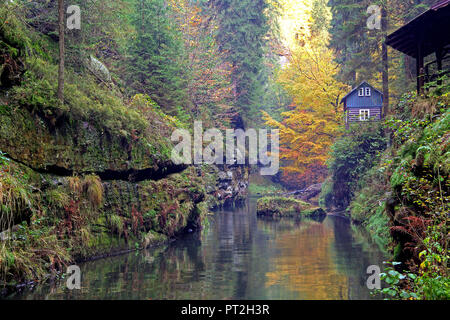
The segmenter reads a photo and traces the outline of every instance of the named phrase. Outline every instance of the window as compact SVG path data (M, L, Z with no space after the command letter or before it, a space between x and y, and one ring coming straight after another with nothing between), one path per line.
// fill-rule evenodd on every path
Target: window
M361 97L365 97L363 96L370 97L371 95L371 89L370 87L366 87L364 88L360 88L358 91L358 96Z
M364 88L360 88L358 94L359 98L360 97L364 96Z
M360 121L368 121L370 118L370 110L368 109L360 109L359 111L360 117Z

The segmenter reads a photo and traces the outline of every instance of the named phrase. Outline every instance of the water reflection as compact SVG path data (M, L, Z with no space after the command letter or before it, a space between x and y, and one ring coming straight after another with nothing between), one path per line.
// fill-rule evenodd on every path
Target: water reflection
M369 299L370 295L365 285L367 265L382 263L383 257L376 247L365 239L358 238L345 219L329 216L322 221L289 219L275 220L257 218L255 212L255 199L242 208L219 212L210 218L210 226L201 234L194 234L165 247L86 263L82 265L82 289L71 291L65 288L64 283L36 287L33 291L12 297L26 299Z

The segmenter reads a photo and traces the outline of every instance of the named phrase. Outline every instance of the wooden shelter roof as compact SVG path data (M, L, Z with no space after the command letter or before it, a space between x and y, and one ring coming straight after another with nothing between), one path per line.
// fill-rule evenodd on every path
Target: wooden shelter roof
M434 4L431 8L415 18L411 21L394 32L387 37L386 44L405 54L414 58L418 58L418 48L421 47L422 51L422 56L426 56L436 51L436 48L443 48L450 44L450 0L442 0Z

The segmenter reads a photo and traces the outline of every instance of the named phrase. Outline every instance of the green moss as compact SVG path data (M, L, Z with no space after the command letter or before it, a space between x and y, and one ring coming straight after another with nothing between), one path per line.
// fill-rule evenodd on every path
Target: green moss
M333 182L331 177L327 177L323 183L321 192L319 196L319 205L324 208L331 207L333 203Z
M8 107L2 106L0 110L0 144L6 153L34 168L44 170L50 166L57 166L80 173L110 170L144 169L153 168L169 160L172 144L168 138L175 127L176 121L165 115L151 104L146 97L137 96L129 103L124 102L117 88L110 88L100 84L90 74L76 74L67 66L65 77L65 103L61 104L57 99L57 64L46 55L39 51L33 52L25 56L23 51L20 59L24 62L26 70L20 85L12 88L8 93ZM8 26L7 32L10 36L16 32L19 39L25 37L20 27ZM28 47L37 40L23 39L20 45L15 41L11 41L10 46ZM27 30L35 39L34 30ZM5 43L11 40L8 35Z
M320 215L325 214L323 210L319 208L314 208L309 204L300 200L292 198L278 197L264 197L257 200L257 215L282 216L309 216L318 214Z
M270 178L265 177L258 174L254 174L250 176L249 187L249 194L254 195L270 195L282 193L286 192L286 191L282 186L275 183L270 180Z
M55 274L68 263L117 251L142 248L166 242L171 237L183 231L187 226L200 228L206 221L207 203L211 198L206 192L205 186L215 184L215 167L207 167L213 172L200 176L193 166L181 173L168 176L158 181L101 181L99 176L110 171L117 173L129 170L164 169L172 165L170 158L173 143L168 138L176 127L183 125L178 119L165 115L157 105L146 96L138 95L125 102L118 87L101 84L81 67L75 73L68 64L65 75L65 100L63 105L57 100L57 58L52 53L57 52L54 42L36 33L12 17L9 24L0 29L0 54L9 54L25 68L20 84L13 87L0 97L0 147L11 159L0 153L0 218L8 217L8 227L13 224L21 226L10 234L10 241L0 242L0 282L44 279L47 274ZM0 19L10 13L1 6ZM58 169L74 176L57 176Z
M4 156L0 157L0 232L5 230L29 216L35 208L35 200L32 187L29 183L33 175L25 168Z

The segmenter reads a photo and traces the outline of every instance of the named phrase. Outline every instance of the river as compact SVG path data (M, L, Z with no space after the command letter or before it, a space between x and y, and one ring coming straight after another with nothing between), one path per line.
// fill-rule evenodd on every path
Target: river
M256 199L250 198L244 207L222 210L209 217L209 224L202 232L188 235L166 246L80 264L82 277L81 290L68 290L64 281L54 284L41 285L13 297L17 299L224 299L368 299L372 298L366 286L366 270L369 265L381 265L384 257L376 245L364 237L364 233L351 225L347 219L329 215L323 221L286 219L277 220L257 218L255 209Z

